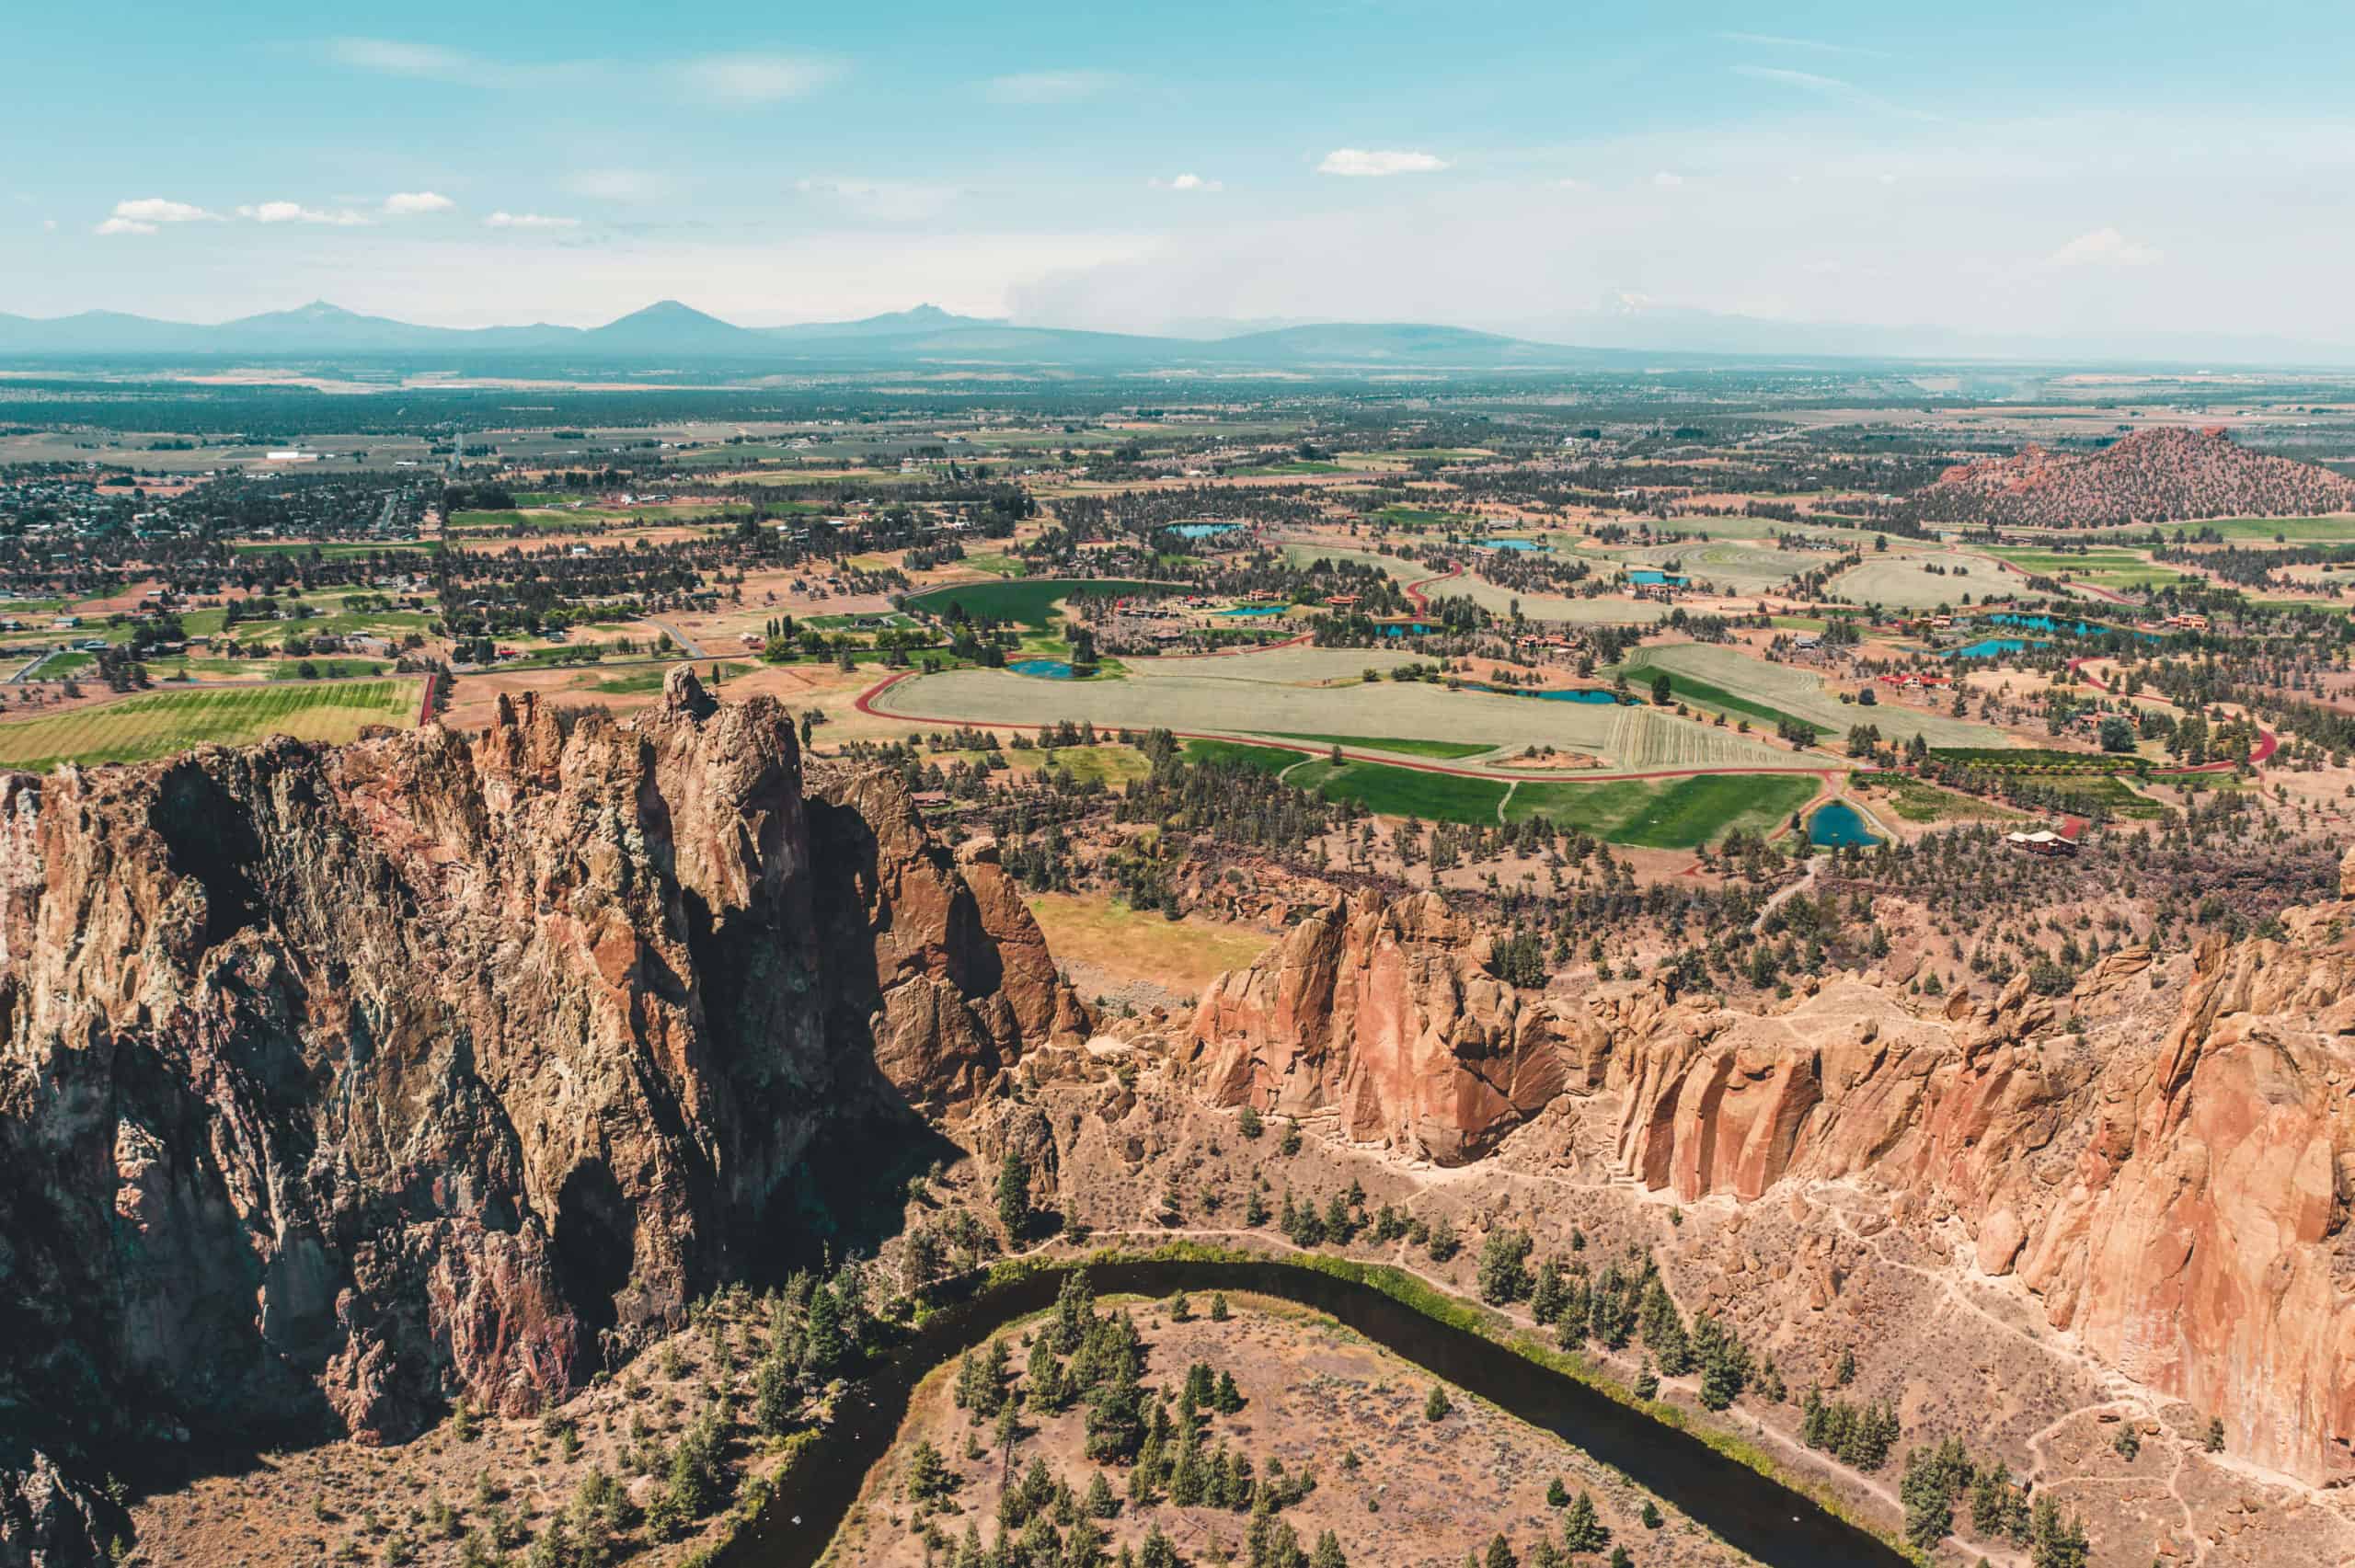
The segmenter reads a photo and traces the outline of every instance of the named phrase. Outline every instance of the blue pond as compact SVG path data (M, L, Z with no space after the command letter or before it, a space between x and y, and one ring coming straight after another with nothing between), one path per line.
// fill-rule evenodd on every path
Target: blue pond
M1481 540L1481 544L1488 548L1523 552L1550 552L1550 545L1532 540L1502 538Z
M2087 637L2118 633L2156 642L2165 640L2161 635L2137 629L2099 625L2080 620L2072 624L2059 624L2049 616L2022 614L2016 612L1997 612L1985 617L1991 622L2050 633L2065 632L2077 636Z
M1827 848L1877 845L1880 841L1871 833L1862 814L1844 801L1833 801L1818 810L1809 820L1809 839L1812 845Z
M1989 658L2004 654L2017 653L2028 647L2048 646L2043 642L2012 638L1985 638L1949 651L1946 658Z
M1173 527L1170 531L1187 539L1200 539L1231 531L1241 525L1234 523L1190 523Z
M1074 667L1068 661L1042 658L1030 658L1012 662L1006 667L1016 673L1035 678L1052 680L1074 680Z
M1246 606L1227 609L1214 612L1222 616L1239 617L1265 617L1284 614L1285 606Z
M1593 704L1616 704L1619 700L1612 691L1596 688L1567 688L1531 690L1502 688L1478 683L1467 683L1468 689L1498 694L1532 697L1543 700Z
M1649 569L1638 569L1628 572L1629 579L1634 584L1647 586L1683 586L1688 579L1683 576Z

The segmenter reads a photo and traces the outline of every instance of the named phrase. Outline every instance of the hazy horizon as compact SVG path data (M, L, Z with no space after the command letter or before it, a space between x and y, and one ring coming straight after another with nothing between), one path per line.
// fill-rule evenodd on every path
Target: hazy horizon
M1752 322L2020 342L2355 341L2355 309L2331 274L2355 221L2338 200L2355 137L2328 97L2355 21L2321 5L2262 6L2226 32L2187 7L1987 7L1967 17L1913 17L1853 3L1589 18L1516 3L1278 9L1213 5L1166 20L1040 4L990 17L920 4L882 44L854 18L706 7L649 44L618 9L525 6L495 17L433 4L350 29L280 4L218 17L114 8L20 19L21 58L42 60L0 109L12 172L0 184L0 312L45 318L98 309L208 324L325 300L354 312L431 326L596 325L667 297L748 326L847 320L923 303L1028 325L1181 335L1223 321L1428 321L1561 340L1621 319Z

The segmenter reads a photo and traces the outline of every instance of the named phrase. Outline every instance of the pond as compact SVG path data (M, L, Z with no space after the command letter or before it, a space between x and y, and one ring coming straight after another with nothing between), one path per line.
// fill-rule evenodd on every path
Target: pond
M1550 552L1551 545L1540 542L1523 539L1501 538L1480 540L1480 544L1486 548L1522 552Z
M1870 831L1867 819L1856 808L1844 800L1834 800L1816 811L1809 821L1809 843L1821 848L1869 847L1878 845L1881 841Z
M1067 681L1076 678L1074 667L1067 661L1045 658L1028 658L1010 662L1006 668L1018 674L1040 679Z
M1684 576L1649 569L1638 569L1628 572L1630 583L1644 586L1683 586L1688 581Z
M1170 532L1187 539L1195 540L1214 536L1239 528L1239 524L1229 522L1217 523L1191 523L1174 526Z
M1288 606L1240 606L1214 612L1217 615L1235 617L1264 617L1283 615Z
M1543 700L1600 705L1616 704L1622 700L1610 690L1599 688L1556 688L1530 689L1501 687L1479 683L1466 683L1466 689L1496 694L1528 697Z
M1294 1301L1328 1314L1350 1329L1618 1469L1735 1548L1777 1568L1815 1568L1821 1564L1898 1565L1905 1561L1885 1544L1688 1435L1568 1378L1551 1373L1477 1333L1439 1322L1373 1287L1280 1261L1151 1261L1097 1263L1086 1269L1097 1293L1166 1297L1175 1292L1253 1291ZM819 1561L873 1466L887 1454L905 1416L914 1383L1005 1324L1052 1305L1066 1270L1046 1267L1006 1285L954 1299L928 1316L908 1342L880 1359L839 1403L837 1415L780 1478L766 1506L719 1555L723 1568L806 1568ZM1466 1546L1480 1530L1479 1521L1466 1520Z
M1950 651L1945 658L1987 658L2020 652L2031 647L2041 647L2049 645L2042 641L2014 638L1984 638Z
M1984 618L1993 623L2051 633L2065 632L2083 638L2109 635L2123 635L2152 642L2162 642L2166 639L2161 635L2139 629L2098 624L2080 620L2072 624L2055 622L2051 616L2005 612L1990 614Z

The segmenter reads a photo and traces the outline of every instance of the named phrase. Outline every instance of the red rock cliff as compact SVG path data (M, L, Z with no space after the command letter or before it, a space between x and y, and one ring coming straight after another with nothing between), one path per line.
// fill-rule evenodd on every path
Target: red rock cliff
M932 845L894 786L863 779L806 802L790 720L766 698L722 707L677 675L662 706L634 720L523 705L472 740L436 727L334 750L289 742L0 783L0 1389L20 1426L125 1408L176 1422L316 1415L362 1436L406 1435L454 1397L527 1409L683 1315L687 1300L793 1240L789 1183L824 1192L852 1173L798 1171L828 1128L970 1103L1031 1044L1085 1030L1025 909L986 853L959 863Z

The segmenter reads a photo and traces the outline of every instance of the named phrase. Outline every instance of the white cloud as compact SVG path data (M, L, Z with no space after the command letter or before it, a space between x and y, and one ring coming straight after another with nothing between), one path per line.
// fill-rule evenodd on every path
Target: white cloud
M910 222L932 217L950 206L962 194L957 187L925 182L839 177L802 177L793 187L801 195L831 200L859 216L883 222Z
M661 200L672 191L672 182L663 175L630 168L607 168L577 171L564 177L561 185L567 192L594 200L634 202Z
M109 217L97 225L94 232L101 235L155 235L158 230L155 223L118 217Z
M2130 239L2114 226L2105 226L2079 235L2059 248L2049 258L2052 266L2070 267L2135 268L2155 264L2164 258L2158 248Z
M218 221L218 215L198 206L160 198L119 200L112 209L112 218L132 223L153 224L211 221Z
M59 226L56 219L49 218L42 221L42 228L44 232L55 232Z
M1852 82L1821 74L1786 68L1738 63L1730 68L1734 74L1763 82L1787 86L1820 97L1840 100L1881 112L1911 118L1930 119L1936 118L1898 105Z
M1370 150L1342 147L1327 154L1317 166L1318 173L1348 177L1379 177L1401 174L1441 171L1450 166L1447 162L1428 152L1407 150Z
M388 216L416 215L447 211L456 205L452 199L432 191L397 192L385 198L381 210Z
M984 96L997 103L1033 105L1070 103L1091 98L1111 88L1120 80L1115 74L1097 70L1080 69L1010 74L991 78L983 86Z
M493 212L484 221L486 226L503 229L567 229L577 227L580 222L577 218L546 215L534 212L513 213L501 210Z
M735 105L757 105L801 97L830 83L842 74L842 67L835 62L784 55L760 54L714 55L684 62L671 68L681 86L695 94Z
M1189 171L1166 179L1155 177L1149 182L1154 188L1180 192L1216 192L1223 189L1223 180L1206 179Z
M241 205L236 210L238 216L266 224L296 223L333 226L365 226L370 221L360 213L348 210L329 211L307 208L294 201L274 200L257 204Z

